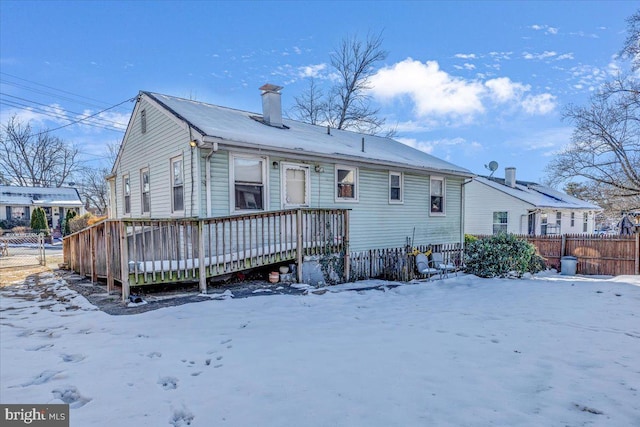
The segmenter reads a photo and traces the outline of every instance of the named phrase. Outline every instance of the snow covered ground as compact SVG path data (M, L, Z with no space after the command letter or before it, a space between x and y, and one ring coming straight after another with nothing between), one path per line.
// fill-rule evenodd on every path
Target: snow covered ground
M72 426L490 426L640 426L640 277L595 278L571 277L548 273L527 280L490 280L467 276L378 290L344 291L344 285L324 294L259 296L242 299L211 300L125 316L111 316L101 312L52 275L17 288L4 288L0 302L0 403L70 403ZM371 280L355 284L373 286L385 283Z

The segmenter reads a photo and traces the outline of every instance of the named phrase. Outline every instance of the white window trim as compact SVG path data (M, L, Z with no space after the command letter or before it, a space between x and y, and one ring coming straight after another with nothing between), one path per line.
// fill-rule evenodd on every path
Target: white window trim
M247 213L268 211L269 203L269 188L268 173L267 171L269 163L269 158L265 156L246 155L239 153L229 153L229 190L230 212L233 213ZM236 158L250 159L262 161L263 203L263 210L245 209L235 209L236 204L235 201L235 173L234 166Z
M404 173L400 172L389 171L389 178L388 195L389 199L388 200L389 204L404 204ZM392 176L399 176L400 190L400 200L395 200L391 199L391 182Z
M352 166L340 165L336 164L334 170L334 201L337 203L359 203L359 168ZM338 169L345 170L351 170L355 172L354 187L355 185L354 198L343 198L338 196Z
M123 205L122 210L123 208L123 216L131 216L131 181L129 173L122 176L122 194L123 200L122 198ZM129 181L129 210L127 213L126 208L126 188L125 184L127 178Z
M430 176L429 181L429 191L428 195L429 199L428 198L429 216L446 216L446 203L447 199L446 194L447 193L446 188L446 178L441 176ZM443 197L442 206L442 212L432 212L431 207L431 199L432 195L431 192L432 186L431 184L433 180L438 180L442 181L442 186L443 192L442 199Z
M139 178L140 180L140 206L141 212L140 210L142 216L150 216L151 210L151 200L150 175L150 167L140 168ZM149 198L149 211L144 211L144 204L143 200L144 194L144 189L143 174L145 171L148 173L149 179L149 192L148 190Z
M505 232L508 232L509 228L509 222L510 216L508 211L493 211L492 213L492 217L493 217L495 213L502 213L502 212L506 213L507 218L507 222L505 223L497 222L496 223L494 218L492 218L492 230L493 234L496 234L494 228L496 225L501 226L506 226Z
M310 165L280 162L281 170L280 168L281 182L281 205L283 208L298 207L310 207ZM292 204L286 202L286 170L288 169L301 170L305 172L305 203L301 204Z
M184 171L184 165L185 167L183 156L179 155L170 159L170 178L171 200L171 212L174 214L184 214L185 210L186 203L186 189ZM174 170L174 163L181 160L182 164L181 171L182 169L182 177L183 199L183 208L180 210L176 210L174 206Z

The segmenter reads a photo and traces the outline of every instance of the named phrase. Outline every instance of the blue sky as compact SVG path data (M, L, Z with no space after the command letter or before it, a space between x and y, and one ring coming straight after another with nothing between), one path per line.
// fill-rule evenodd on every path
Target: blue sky
M572 124L561 119L566 104L585 105L590 94L606 79L625 65L616 58L626 36L626 20L640 5L632 1L512 2L388 2L384 1L350 2L304 1L296 2L225 2L25 1L1 0L0 7L0 120L3 126L14 112L37 128L59 129L52 133L80 147L85 165L98 166L105 163L105 144L121 141L133 103L127 101L142 89L255 112L261 111L260 86L267 82L283 86L283 109L287 112L312 75L319 82L330 82L329 52L346 36L383 32L383 47L389 54L372 79L372 101L390 125L397 127L396 139L481 174L489 173L483 166L493 160L500 164L495 176L503 176L503 167L516 166L519 180L542 181L545 177L544 169L553 155L571 140ZM98 115L92 125L68 123L124 102Z

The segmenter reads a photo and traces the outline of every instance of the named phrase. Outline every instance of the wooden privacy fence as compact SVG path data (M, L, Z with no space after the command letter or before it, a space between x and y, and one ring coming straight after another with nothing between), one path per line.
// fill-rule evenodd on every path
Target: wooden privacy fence
M371 278L379 278L392 281L407 281L426 278L427 276L419 274L416 269L415 258L412 253L413 249L409 247L397 248L377 249L359 252L351 252L349 276L350 280L363 280ZM454 265L460 270L462 266L463 252L461 243L450 243L446 244L422 245L416 247L419 251L424 253L430 248L435 253L442 253L445 261Z
M517 237L526 240L536 246L539 254L545 258L548 266L560 270L562 256L577 256L577 274L592 275L635 275L640 274L640 235L596 235L566 234L564 235L549 235L541 236L517 235Z
M123 298L128 298L131 286L198 281L202 292L206 292L206 279L258 267L289 261L297 261L300 278L303 256L333 253L348 253L348 209L296 209L205 219L132 219L106 220L64 238L63 243L64 260L69 268L96 281L100 278L106 279L108 290L114 290L115 281L121 282ZM345 256L346 266L350 261Z

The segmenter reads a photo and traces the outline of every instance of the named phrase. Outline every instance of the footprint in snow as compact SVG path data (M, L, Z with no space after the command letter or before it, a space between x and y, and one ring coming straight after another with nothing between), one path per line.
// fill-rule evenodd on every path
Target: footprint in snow
M41 345L32 346L25 349L28 351L38 351L50 348L54 346L53 344L43 344Z
M61 356L63 361L66 362L79 362L85 359L86 357L85 355L81 354L62 354Z
M148 357L152 359L154 358L158 358L162 357L162 353L155 351L154 352L148 353L147 356Z
M169 424L175 427L180 427L187 426L191 425L192 422L195 417L192 412L185 407L179 410L175 410L169 421Z
M62 400L64 403L69 404L70 408L76 409L81 407L85 405L93 399L82 396L76 387L72 386L66 386L68 387L51 390L54 398Z
M31 380L27 382L20 385L22 387L27 387L33 385L38 385L46 383L50 381L54 377L58 374L62 372L62 371L45 370Z
M178 379L174 377L163 377L158 380L158 382L164 390L169 390L176 389L177 387Z

